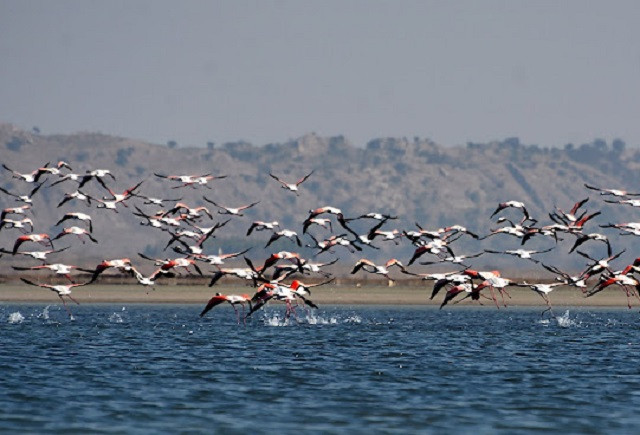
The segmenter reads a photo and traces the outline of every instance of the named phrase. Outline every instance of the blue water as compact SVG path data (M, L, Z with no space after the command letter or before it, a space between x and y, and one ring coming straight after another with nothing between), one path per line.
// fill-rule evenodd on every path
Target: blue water
M558 319L540 319L540 310L459 308L442 311L431 308L329 307L283 325L282 307L271 306L245 326L238 325L231 307L217 307L203 319L197 318L201 306L113 305L74 305L72 321L60 305L0 305L0 429L5 432L87 433L210 432L228 433L305 432L361 433L370 432L504 433L548 431L571 433L634 432L640 427L640 315L634 310L560 310Z

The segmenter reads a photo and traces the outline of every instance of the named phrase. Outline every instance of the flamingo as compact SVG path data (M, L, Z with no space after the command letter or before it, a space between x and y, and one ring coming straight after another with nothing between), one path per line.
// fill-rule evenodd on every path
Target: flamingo
M41 260L44 263L46 260L48 255L61 252L70 248L66 247L61 249L55 250L33 251L16 252L16 254L22 255L29 256L37 260ZM0 248L0 252L10 254L13 252Z
M152 287L152 290L155 290L155 280L159 277L174 277L175 274L158 269L148 277L146 277L140 273L134 266L130 266L124 269L132 274L132 275L140 285L147 287Z
M78 184L82 183L86 177L87 181L91 178L91 176L84 174L70 173L64 174L64 175L60 173L60 178L52 183L51 183L49 187L52 187L56 185L64 182L68 180L74 181L78 183Z
M205 185L205 187L209 188L209 186L206 186L207 182L214 179L222 179L227 177L226 175L218 176L214 176L210 174L196 175L165 175L157 173L154 173L154 175L160 178L167 179L173 181L177 181L183 184L172 188L173 189L181 188L186 187L195 187L195 185Z
M42 183L38 184L32 189L28 195L20 195L10 192L4 188L0 187L0 191L8 195L16 198L16 201L18 201L22 202L26 204L31 204L33 203L32 199L33 195L46 183Z
M0 214L0 220L3 220L9 215L15 214L20 215L26 215L27 210L31 210L31 205L29 204L25 204L25 205L17 207L11 207L3 209L1 213Z
M475 254L462 255L452 256L441 257L438 261L431 261L421 262L420 264L424 265L428 265L440 263L447 262L455 264L460 264L465 267L468 267L462 263L467 259L472 258L476 258L484 254L484 252L479 252Z
M274 230L276 228L274 227L279 227L279 222L277 221L268 222L260 221L254 221L248 229L246 233L247 237L248 236L254 231Z
M62 173L60 169L64 167L70 170L72 170L72 169L67 162L63 161L59 161L56 165L55 167L48 167L48 164L43 167L37 169L37 171L42 171L43 173L47 173L53 175L62 175Z
M71 227L65 228L59 233L51 239L51 241L59 239L67 235L76 235L81 240L84 245L85 242L82 236L85 236L90 239L94 244L99 242L92 236L90 232L85 229L75 226Z
M303 234L305 234L310 226L313 224L320 226L326 229L329 229L329 231L332 231L332 224L330 219L328 218L307 218L303 223Z
M197 257L199 260L207 262L212 265L222 265L226 259L235 258L248 252L252 248L248 248L244 250L237 252L224 254L220 253L216 255L202 255Z
M443 250L445 250L452 256L450 257L455 257L455 255L451 249L445 241L438 239L434 239L433 241L425 245L420 246L414 250L414 252L411 258L407 264L409 266L413 264L416 260L426 253L430 253L439 256L443 253Z
M275 241L283 237L290 239L295 241L300 248L302 244L296 232L288 229L284 229L273 233L264 248L266 248L272 244Z
M311 176L314 172L315 171L311 171L310 173L304 176L294 183L287 183L271 173L269 173L270 176L281 184L281 187L295 193L297 196L299 191L298 187Z
M579 234L573 246L568 253L572 253L578 247L584 243L590 240L598 241L603 242L607 245L607 255L610 256L612 255L612 249L609 240L605 235L598 233L591 233L587 234Z
M345 219L347 222L355 220L366 219L370 219L379 221L394 220L398 218L397 216L375 212L371 212L369 213L363 214L359 216L352 218Z
M490 217L492 217L501 211L507 208L516 208L522 211L524 215L522 222L527 220L531 220L530 216L523 202L511 200L512 201L508 201L500 203Z
M90 215L84 213L78 212L69 212L64 214L64 216L54 225L57 226L63 222L70 219L79 220L88 223L89 227L89 232L93 232L92 219Z
M334 264L339 260L337 258L329 262L321 263L312 263L305 260L301 260L301 267L295 264L288 264L276 265L274 273L272 279L276 281L286 278L295 273L300 271L301 268L303 272L305 271L313 273L318 273L326 277L332 276L331 274L323 271L320 269L323 267Z
M535 292L541 296L547 305L547 309L540 314L543 315L547 311L552 312L552 308L551 303L549 299L548 294L554 290L554 288L565 284L561 282L551 283L549 284L545 283L531 284L524 281L522 284L515 284L515 285L524 287L528 287Z
M361 269L365 271L370 273L379 274L385 277L390 281L394 281L389 275L389 268L392 266L398 266L401 270L405 268L400 261L394 258L392 258L385 263L384 266L375 264L371 261L367 259L360 259L355 265L350 274L355 274Z
M190 219L193 219L201 217L200 212L204 212L209 218L214 219L208 208L202 206L193 208L182 202L177 202L174 207L164 213L163 216L174 214L181 210L186 210L187 214Z
M319 249L315 256L327 251L332 252L331 248L338 246L343 246L349 250L352 254L356 251L362 251L362 248L361 248L351 240L345 238L346 234L341 234L339 235L334 235L329 238L325 240L319 241L314 237L310 235L311 239L314 241L315 245L305 245L308 247L314 247Z
M609 203L625 205L628 205L632 207L640 207L640 199L625 199L623 200L614 201L612 200L604 200L604 202Z
M216 223L216 225L210 228L207 228L205 232L201 233L197 233L190 231L182 230L184 231L177 231L174 235L168 230L164 230L173 235L172 237L166 245L165 250L175 241L177 241L183 245L192 255L198 255L203 253L202 244L214 234L216 230L224 226L228 221L221 223ZM195 245L189 245L181 239L181 237L190 237L196 240ZM183 251L179 248L178 248L179 252Z
M243 321L246 322L246 318L244 313L245 309L245 304L249 305L250 311L252 307L251 302L251 298L248 294L238 295L224 295L221 293L216 293L208 302L207 304L200 314L200 317L202 317L213 308L225 302L230 304L233 308L236 314L238 325L240 322L240 317L236 307L236 305L240 305L242 308L242 313Z
M476 290L472 283L466 282L453 286L447 290L445 297L439 308L441 309L457 296L462 293L466 293L470 295Z
M588 265L586 270L582 272L581 276L582 275L586 281L592 276L605 271L609 272L610 274L614 274L609 265L610 262L619 257L626 251L623 250L616 254L603 259L597 260L593 258L587 254L581 251L576 251L578 254L591 261L592 263Z
M541 263L544 268L557 275L556 279L562 283L566 285L573 286L581 289L584 294L587 286L583 275L576 276L572 276L558 269L557 267Z
M182 200L182 198L172 199L162 199L153 197L149 197L147 196L134 193L132 193L132 195L143 199L144 200L143 204L146 205L157 205L162 207L164 202L178 202Z
M98 277L101 274L106 270L110 268L116 268L123 272L129 272L132 267L131 260L128 258L118 258L120 259L104 260L96 266L94 270L82 270L93 274L89 282L94 282Z
M444 288L449 285L457 286L469 282L471 279L471 277L457 272L451 272L444 274L434 274L423 276L423 280L424 279L436 280L435 281L430 298L432 301L442 288Z
M259 275L258 273L251 268L220 268L212 277L208 285L210 288L221 278L226 275L231 275L244 280L251 280L255 283Z
M94 170L87 170L85 175L83 175L78 186L79 189L83 187L89 180L94 179L100 183L104 189L105 188L108 192L109 189L102 179L108 176L114 181L116 181L115 177L110 170L106 169L96 169Z
M576 222L579 218L576 214L581 207L587 202L590 201L588 197L575 203L569 212L565 212L561 209L556 206L556 212L550 214L550 218L556 222L562 224L567 225L572 222Z
M618 197L631 196L640 196L640 193L630 193L626 190L601 188L589 185L585 183L584 186L591 190L599 191L601 195L609 195Z
M254 312L258 310L271 300L283 301L286 305L285 320L288 319L292 313L298 322L298 320L292 302L296 302L296 293L291 288L270 283L264 283L258 288L256 293L251 299L254 304L246 316L247 318Z
M81 201L86 201L88 207L91 203L91 197L85 194L78 190L74 191L76 192L70 193L65 193L64 197L61 202L57 205L58 208L65 204L66 203L72 200L77 199Z
M79 266L62 264L60 263L55 263L53 264L45 264L37 266L25 267L16 266L12 266L13 269L18 271L35 270L33 271L42 270L49 270L55 273L55 274L63 276L73 283L74 282L70 274L75 269L79 269Z
M12 255L15 255L18 251L19 247L24 243L29 241L39 243L43 245L46 243L53 249L55 249L53 245L52 241L49 235L45 233L40 233L38 234L28 234L18 237L13 246Z
M204 200L214 205L224 211L219 210L218 213L223 214L227 214L237 216L244 216L241 212L254 206L258 204L261 201L254 202L250 204L242 206L235 208L227 207L219 205L215 202L209 199L205 195Z
M19 179L28 183L37 183L42 175L46 173L46 171L43 171L42 168L37 169L29 173L20 173L8 167L3 162L2 167L12 173L12 177ZM47 163L45 167L49 164Z
M141 180L141 181L134 185L134 186L127 189L120 194L116 193L111 189L107 188L108 192L112 195L112 198L104 197L103 196L103 200L111 200L115 202L122 202L126 206L125 200L129 199L145 180Z
M609 286L615 284L623 288L627 296L628 308L631 309L631 303L630 298L632 294L640 300L639 291L640 293L640 282L631 276L624 274L618 274L620 275L613 276L603 280L598 284L589 292L585 295L588 297L592 296ZM634 290L629 290L631 286Z
M504 254L516 256L522 259L526 259L531 261L535 263L539 263L539 260L533 259L532 255L545 253L549 252L553 250L553 248L549 248L549 249L537 251L535 250L526 250L522 249L512 250L499 251L491 250L484 250L488 253L499 254Z
M3 228L16 228L20 229L23 234L33 231L33 222L30 218L26 217L20 220L16 220L7 218L0 220L0 231ZM27 229L27 225L29 225L29 229Z
M24 282L29 285L50 289L52 291L56 292L58 296L61 300L71 319L73 319L72 314L67 305L63 297L66 296L72 301L79 305L79 302L74 299L71 295L71 289L73 288L87 285L89 283L74 283L66 285L60 285L38 284L28 280L24 278L19 278Z

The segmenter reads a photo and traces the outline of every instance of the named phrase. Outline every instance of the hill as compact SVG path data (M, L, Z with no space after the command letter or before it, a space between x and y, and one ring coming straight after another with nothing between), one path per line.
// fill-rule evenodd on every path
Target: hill
M532 215L545 224L555 205L567 210L577 201L589 196L588 209L604 211L596 223L634 221L638 214L633 208L605 204L597 193L585 189L584 184L638 190L640 186L640 150L627 148L620 140L610 144L599 140L578 147L548 148L522 144L515 138L484 144L470 143L463 147L444 147L425 139L383 138L370 141L365 148L354 147L345 137L321 137L313 133L281 143L256 146L245 142L227 143L218 147L198 148L170 147L96 133L78 133L66 135L41 135L19 129L10 124L0 124L1 162L16 171L28 172L49 162L68 161L76 174L98 168L110 169L118 181L106 181L114 191L121 192L144 179L140 192L149 196L182 200L193 206L213 206L203 201L203 195L225 205L236 206L260 200L259 205L221 230L208 248L228 252L266 243L268 236L258 233L246 238L245 233L252 220L279 220L281 227L301 231L301 224L311 209L327 205L341 208L347 217L375 211L398 215L399 220L386 223L385 228L415 229L415 222L428 229L460 223L478 234L486 234L498 224L488 218L499 202L516 199L524 202ZM60 208L56 207L66 190L72 191L75 183L68 182L39 191L34 205L36 230L56 234L61 228L53 225L66 211L86 211L94 216L95 237L99 240L99 248L85 244L70 252L69 261L93 262L112 257L135 256L137 251L160 257L170 236L140 225L140 220L124 207L117 213L85 207L72 201ZM177 184L156 177L153 173L228 175L225 179L212 181L212 188L174 188ZM385 241L379 251L370 250L362 255L373 259L408 258L414 248L404 241L399 247ZM476 241L460 240L460 250L473 251L482 248L512 248L520 243L507 236L494 236L480 247ZM273 173L292 182L313 170L314 174L302 185L300 196L284 190L268 174ZM0 173L0 186L10 191L26 192L30 187L3 169ZM17 234L16 230L3 229L0 233L0 245L10 249ZM553 252L550 261L574 266L584 262L566 258L566 249L563 254ZM88 183L87 193L101 198L107 192L96 183ZM297 250L289 241L278 241L269 248ZM531 268L531 263L507 259L508 266ZM532 240L531 249L549 246L549 240ZM2 195L0 201L2 208L15 204L13 198ZM492 262L485 255L477 260L479 265L490 267ZM358 231L367 231L371 222L357 222ZM260 248L251 255L261 256ZM345 253L341 258L356 258ZM507 211L505 216L518 216ZM600 229L593 223L593 232Z

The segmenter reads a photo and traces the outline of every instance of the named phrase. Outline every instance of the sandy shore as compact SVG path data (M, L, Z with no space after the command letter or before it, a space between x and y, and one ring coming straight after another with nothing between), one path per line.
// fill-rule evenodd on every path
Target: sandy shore
M203 304L217 292L228 294L252 294L255 290L250 286L222 285L210 289L206 286L172 285L158 286L154 292L136 285L97 285L75 288L72 295L82 304L99 303L168 303ZM432 288L430 283L423 286L399 286L390 287L379 285L351 286L326 286L313 289L311 298L317 305L356 305L360 304L395 305L440 305L445 294L438 294L433 302L428 299ZM556 307L575 307L582 306L627 307L627 300L625 293L620 289L608 289L590 298L585 298L578 289L570 287L559 287L550 294L551 303ZM0 303L33 302L55 303L59 301L55 293L19 283L7 283L0 285ZM508 289L512 299L507 299L508 306L545 306L541 297L534 292L525 288ZM468 300L459 305L476 305L479 303ZM481 300L485 306L492 306L492 300ZM640 307L640 301L633 299L632 304Z

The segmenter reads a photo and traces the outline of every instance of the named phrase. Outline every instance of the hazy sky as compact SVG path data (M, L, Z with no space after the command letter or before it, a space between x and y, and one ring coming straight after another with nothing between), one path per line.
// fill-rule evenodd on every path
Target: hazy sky
M640 1L622 1L304 1L46 1L0 0L0 120L28 128L38 126L44 134L95 131L163 143L173 139L183 146L244 139L258 145L285 141L313 131L321 135L344 135L358 146L373 138L390 136L427 137L447 146L517 136L524 142L549 146L620 137L631 145L640 145Z

